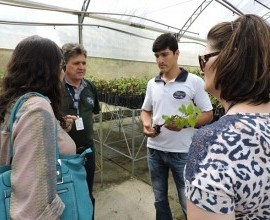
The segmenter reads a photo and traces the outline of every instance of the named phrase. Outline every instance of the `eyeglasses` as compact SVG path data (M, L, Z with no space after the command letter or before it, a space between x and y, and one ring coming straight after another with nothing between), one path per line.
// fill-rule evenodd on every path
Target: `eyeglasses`
M198 56L200 67L202 71L203 72L204 72L206 63L208 62L210 58L219 54L221 52L212 52L214 53L205 54L207 55Z

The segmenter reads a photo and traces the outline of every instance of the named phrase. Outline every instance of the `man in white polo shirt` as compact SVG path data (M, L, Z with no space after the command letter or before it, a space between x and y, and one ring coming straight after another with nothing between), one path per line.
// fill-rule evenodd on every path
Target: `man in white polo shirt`
M186 162L190 144L191 144L191 139L196 129L190 127L182 129L180 129L175 126L162 126L160 133L154 131L153 125L160 125L164 123L161 115L177 115L181 116L178 108L183 104L187 106L192 103L199 107L202 112L197 121L196 128L211 122L213 118L212 106L208 95L204 90L204 81L199 77L193 74L189 73L184 69L178 67L177 61L179 56L178 43L175 37L170 32L159 36L155 41L152 48L156 58L156 61L160 70L160 74L149 81L147 85L146 95L142 107L141 118L144 129L144 133L148 138L147 142L148 152L148 164L155 198L156 220L172 220L172 214L169 206L168 197L168 180L169 170L171 170L178 193L179 200L184 213L186 216L186 200L184 192L185 188L183 172Z

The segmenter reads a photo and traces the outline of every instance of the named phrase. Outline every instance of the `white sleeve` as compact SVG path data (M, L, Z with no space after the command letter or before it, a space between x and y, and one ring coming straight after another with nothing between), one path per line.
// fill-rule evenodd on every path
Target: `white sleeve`
M150 80L147 84L146 93L143 104L141 109L147 111L152 111L152 102L151 87L151 82Z
M213 109L210 98L209 99L209 95L204 89L204 84L205 84L203 80L199 77L198 76L195 82L196 84L194 86L195 91L194 100L195 104L199 107L202 112L207 111L209 111Z

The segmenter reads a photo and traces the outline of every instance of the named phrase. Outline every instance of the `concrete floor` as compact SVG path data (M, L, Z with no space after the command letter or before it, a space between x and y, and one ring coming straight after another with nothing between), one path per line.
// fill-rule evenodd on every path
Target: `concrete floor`
M154 197L151 185L149 181L148 169L143 169L139 171L140 168L147 166L146 161L139 161L140 165L135 166L135 175L131 176L131 172L120 166L110 159L110 160L104 158L103 163L104 167L102 177L103 175L103 182L101 179L101 172L97 170L95 177L94 194L96 201L95 216L95 220L155 220ZM169 198L174 220L184 220L181 209L176 196L176 190L171 176L169 179Z
M155 219L155 211L153 205L154 198L153 196L151 187L147 184L137 179L132 178L127 180L120 184L111 186L102 190L97 191L95 197L97 202L95 220L103 220L107 219L114 220L130 220L134 219L147 220Z
M147 152L145 144L145 140L142 134L142 128L138 116L140 112L128 110L123 111L117 108L117 110L103 115L102 124L99 117L94 127L95 131L96 161L98 166L95 176L95 181L93 193L96 199L95 220L155 220L154 197L150 181L146 157ZM172 178L170 174L169 183L169 196L170 206L173 214L174 220L184 220L178 200L175 186ZM99 146L102 138L103 147ZM103 107L103 111L107 110ZM107 118L104 122L104 118Z

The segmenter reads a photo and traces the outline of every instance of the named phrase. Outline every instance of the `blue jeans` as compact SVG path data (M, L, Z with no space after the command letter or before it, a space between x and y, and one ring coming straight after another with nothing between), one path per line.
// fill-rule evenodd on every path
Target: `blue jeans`
M148 147L147 157L151 180L155 198L156 220L173 220L172 215L168 199L168 184L169 170L171 170L177 190L180 204L185 215L186 215L186 209L185 186L184 177L183 175L184 169L187 159L188 153L183 153L165 152L149 148Z

